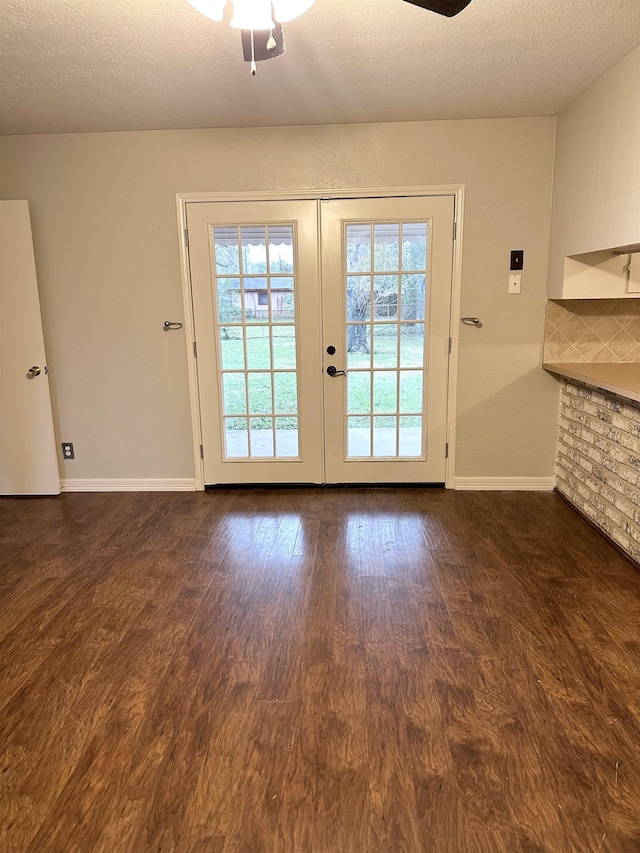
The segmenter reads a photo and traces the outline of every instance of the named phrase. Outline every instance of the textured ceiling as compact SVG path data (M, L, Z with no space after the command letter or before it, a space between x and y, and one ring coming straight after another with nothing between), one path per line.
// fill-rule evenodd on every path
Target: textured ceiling
M640 0L475 0L458 16L450 20L397 0L318 0L309 12L286 26L287 55L258 65L258 75L253 79L242 57L239 32L201 16L184 0L2 0L0 7L0 131L5 134L175 128L322 124L544 115L557 112L640 41Z

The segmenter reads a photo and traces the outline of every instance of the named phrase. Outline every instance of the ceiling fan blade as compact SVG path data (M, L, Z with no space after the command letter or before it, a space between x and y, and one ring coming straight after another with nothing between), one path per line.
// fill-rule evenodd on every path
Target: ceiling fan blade
M452 17L456 15L468 6L471 0L406 0L404 1L420 7L448 17Z

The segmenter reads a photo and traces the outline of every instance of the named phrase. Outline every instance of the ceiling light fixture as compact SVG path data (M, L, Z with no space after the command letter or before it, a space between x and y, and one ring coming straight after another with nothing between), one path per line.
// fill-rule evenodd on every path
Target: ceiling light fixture
M316 0L229 0L232 7L230 26L241 30L244 58L251 63L251 72L254 77L256 73L256 61L263 60L283 55L286 49L282 24L295 19L308 10ZM222 21L227 0L187 0L191 5L208 18L217 21Z

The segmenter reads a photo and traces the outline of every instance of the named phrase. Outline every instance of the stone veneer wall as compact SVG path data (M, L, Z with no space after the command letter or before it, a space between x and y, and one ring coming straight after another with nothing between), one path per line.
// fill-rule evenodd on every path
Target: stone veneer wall
M571 380L562 380L558 451L556 469L557 489L573 504L631 557L640 563L640 404Z
M640 361L640 298L619 299L548 300L547 307L544 362L627 362Z

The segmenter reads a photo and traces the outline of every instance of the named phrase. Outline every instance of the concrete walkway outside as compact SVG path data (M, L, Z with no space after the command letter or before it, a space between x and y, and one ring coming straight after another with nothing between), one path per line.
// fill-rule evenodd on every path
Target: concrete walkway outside
M373 454L375 458L396 456L396 432L394 428L375 428L374 433L374 450ZM370 432L365 428L350 428L349 433L349 441L348 454L350 458L362 458L371 457ZM400 457L417 457L421 455L422 430L418 427L403 427L400 431ZM298 454L298 430L281 430L276 432L276 448L278 458L295 458ZM228 458L246 458L248 454L248 438L246 430L226 430L226 446ZM272 432L268 430L257 430L252 433L252 457L273 458Z

